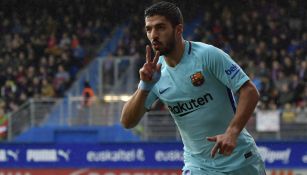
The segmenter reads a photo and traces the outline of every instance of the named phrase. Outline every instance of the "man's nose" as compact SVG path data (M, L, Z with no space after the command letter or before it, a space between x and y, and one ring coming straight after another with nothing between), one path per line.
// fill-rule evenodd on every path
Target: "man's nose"
M151 37L154 41L154 39L158 39L159 35L157 31L154 29L153 29L151 33Z

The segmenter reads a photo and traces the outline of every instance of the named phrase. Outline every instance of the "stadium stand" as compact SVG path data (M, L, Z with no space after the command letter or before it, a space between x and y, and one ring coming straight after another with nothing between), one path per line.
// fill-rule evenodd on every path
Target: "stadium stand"
M110 1L92 2L85 2L78 0L74 3L66 1L57 2L49 0L42 3L33 0L26 4L20 3L17 1L5 1L1 2L1 31L4 35L1 39L1 69L6 71L1 71L1 95L4 106L6 112L14 110L27 99L31 97L62 97L66 89L75 79L76 73L94 57L99 48L109 36L112 31L112 27L122 22L127 11L133 4L128 2L121 3L118 8L121 13L116 14L118 19L114 20L110 17L114 3ZM46 89L42 94L42 83L45 79ZM18 8L18 11L13 9Z
M3 36L0 40L1 49L0 56L0 67L2 71L0 73L0 85L1 89L0 100L0 106L4 113L13 113L19 110L22 104L32 98L41 98L52 97L58 98L63 97L65 92L68 88L76 79L77 73L94 58L98 50L108 38L112 31L112 27L120 23L125 19L123 14L127 13L127 7L131 7L133 3L124 2L117 6L118 10L123 13L117 13L117 20L113 20L111 16L113 11L114 2L110 1L90 2L86 2L78 0L73 3L66 1L44 1L43 3L36 1L30 1L26 3L22 3L16 1L2 1L0 15L1 22L0 29Z
M241 1L236 3L224 1L208 3L202 5L204 13L202 21L195 30L192 38L187 38L196 41L201 41L219 47L232 56L246 71L256 85L262 96L261 102L261 108L268 109L284 108L286 104L292 107L306 107L306 88L305 84L307 79L306 66L307 43L306 22L306 14L302 16L304 6L298 7L297 2L279 3L272 3L264 1L263 3L248 1L244 2L246 6L242 7ZM144 49L139 44L145 45L144 36L138 34L142 32L133 29L143 29L143 23L139 21L139 18L135 18L133 25L127 30L125 37L119 42L117 51L112 54L115 56L141 54L143 59ZM286 7L290 8L291 14L286 13ZM137 34L131 33L135 31Z
M277 111L280 122L281 130L283 134L276 136L271 133L258 133L256 126L256 112L253 118L249 122L249 130L259 139L264 139L268 138L275 139L286 138L284 139L305 138L307 137L297 133L302 133L306 126L307 118L307 108L306 97L307 89L306 85L307 75L306 66L307 62L306 58L307 50L307 25L306 20L307 16L303 9L306 8L306 3L293 2L243 1L234 2L224 1L214 1L211 3L200 3L203 13L201 21L194 30L192 37L185 38L196 41L201 41L219 47L234 58L248 74L257 87L261 95L261 99L257 110L272 110ZM136 59L134 75L136 76L135 80L138 80L138 70L144 63L144 49L147 42L139 33L145 35L144 31L136 31L143 28L143 21L139 17L135 17L131 26L126 30L125 35L118 45L117 49L112 56L135 55ZM154 130L155 125L151 126ZM137 81L132 83L136 85Z
M182 148L180 135L166 107L159 101L155 104L153 110L145 114L139 125L130 130L123 129L118 121L124 102L137 87L139 79L138 71L145 61L145 47L148 43L144 29L143 13L144 7L159 0L130 1L122 0L115 1L109 0L94 1L86 0L47 0L41 1L29 0L24 3L18 0L2 1L0 3L0 105L0 174L58 174L121 174L181 174L182 158ZM302 0L289 1L249 0L230 1L224 0L194 1L176 0L185 18L185 31L184 36L186 40L200 41L217 46L237 61L248 74L261 94L261 99L254 114L250 119L246 127L256 140L267 167L267 175L296 174L306 174L307 106L307 3ZM85 99L84 87L90 87L93 92L90 99Z
M1 98L1 108L8 114L24 108L20 106L31 98L56 97L64 97L68 94L81 94L83 82L88 78L80 78L82 73L81 69L87 72L87 76L99 74L100 68L95 68L87 63L91 62L94 66L99 63L97 56L103 57L103 80L104 92L114 90L116 86L121 86L122 90L115 93L131 93L136 87L139 69L144 63L144 49L147 42L143 27L143 7L152 1L142 1L136 8L132 2L124 2L117 4L117 11L115 15L118 20L114 20L114 12L111 8L115 5L113 1L94 2L85 2L78 0L73 4L66 1L47 1L40 3L33 1L27 4L21 4L16 1L2 1L0 15L1 23L0 30L5 35L1 39L0 68L5 71L0 72ZM199 2L191 4L185 0L180 5L186 18L186 31L185 36L187 40L201 41L217 46L232 56L243 68L249 75L261 94L261 101L258 106L258 110L278 110L282 125L291 127L293 123L307 123L307 111L306 102L307 94L306 81L307 77L306 48L307 42L305 5L299 6L297 2L262 2L244 1L244 9L241 2L213 1L209 3ZM102 99L98 82L90 80L90 84L95 92ZM255 126L256 116L250 120L251 132L257 133ZM69 87L74 83L79 87L76 93L70 93ZM70 103L63 101L63 103L51 103L62 106ZM69 115L68 107L64 107L64 114ZM122 81L122 84L114 84L115 80ZM118 59L128 55L129 59ZM22 10L14 11L15 6ZM98 112L94 113L99 117Z

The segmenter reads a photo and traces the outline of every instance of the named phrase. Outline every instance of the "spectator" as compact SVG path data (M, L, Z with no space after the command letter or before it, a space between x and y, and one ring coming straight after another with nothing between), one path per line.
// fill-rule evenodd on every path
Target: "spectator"
M1 88L1 97L7 98L11 98L16 91L17 89L16 85L13 80L8 80L4 83L6 84L2 87Z
M290 103L288 103L284 105L284 110L282 112L282 121L285 123L292 123L294 122L296 118L296 114L292 107Z
M302 101L302 103L298 105L295 112L296 112L296 122L301 123L307 123L307 103L304 101Z
M84 88L82 92L83 102L83 106L87 108L91 106L95 99L95 95L93 90L90 85L89 82L85 81L87 82L84 82Z
M62 90L54 89L56 97L61 97L79 70L86 64L89 55L96 55L91 51L96 49L109 35L116 25L124 21L128 21L121 42L113 55L136 55L140 58L144 58L145 34L141 27L136 27L144 24L141 15L143 4L149 4L151 0L139 2L139 7L129 1L119 3L109 2L85 2L77 0L78 3L60 2L51 2L56 11L49 11L50 2L44 3L34 2L33 7L24 8L26 4L13 1L4 1L1 7L12 6L17 7L19 11L2 8L0 18L0 32L4 33L0 41L0 68L5 71L0 72L0 86L3 90L8 79L15 85L15 93L11 93L9 98L5 98L5 103L8 108L14 108L20 103L17 99L23 94L28 98L32 98L31 81L36 75L40 81L47 79L53 83L59 65L63 65L70 77ZM305 10L305 4L286 2L265 1L260 3L256 1L247 1L243 3L245 8L241 8L241 2L218 2L208 3L202 9L205 13L198 11L196 7L200 6L205 2L199 1L191 4L187 1L180 1L178 4L184 7L183 12L188 14L186 23L198 17L202 18L192 38L218 46L236 59L249 74L253 72L260 80L261 86L262 101L268 109L274 101L278 108L283 108L285 97L281 97L284 93L283 84L289 84L288 92L295 92L289 103L294 107L305 101L302 90L306 88L307 74L306 68L307 42L306 15L298 13ZM107 61L107 72L112 72L114 57ZM114 19L113 7L115 3L118 10L118 21ZM139 59L135 73L142 64L143 59ZM111 79L105 81L113 84L111 76L105 76ZM133 8L133 13L127 10ZM295 73L298 78L292 78ZM284 13L288 10L292 13Z
M279 105L283 106L284 105L288 103L292 103L294 99L294 92L292 91L290 91L289 86L288 84L283 84L280 86L282 86L280 91L278 101Z
M298 77L299 75L299 79L305 82L307 82L307 61L305 60L301 62L302 63L298 65L298 67L297 72L296 70Z
M33 77L35 78L31 79L31 83L29 84L31 84L28 89L28 93L30 90L31 88L31 96L35 98L40 98L41 94L41 90L42 88L41 83L38 77Z
M62 34L62 37L60 41L59 46L62 50L66 50L65 51L69 49L71 45L71 40L66 32Z
M70 77L69 73L65 70L63 65L59 65L58 68L58 70L53 81L53 87L54 87L56 92L59 96L63 96L67 85L68 85L70 78Z
M74 34L72 35L71 48L73 49L77 48L79 46L80 42L76 34Z
M48 41L48 45L46 51L48 53L54 55L59 55L61 52L60 48L59 48L57 43L57 39L55 35L55 33L53 33L49 36Z
M77 45L74 49L73 47L72 53L73 51L74 65L75 66L78 68L81 68L84 62L84 59L86 55L84 48L81 45Z
M41 96L44 97L53 97L55 96L55 92L53 86L49 83L47 79L46 78L42 80Z

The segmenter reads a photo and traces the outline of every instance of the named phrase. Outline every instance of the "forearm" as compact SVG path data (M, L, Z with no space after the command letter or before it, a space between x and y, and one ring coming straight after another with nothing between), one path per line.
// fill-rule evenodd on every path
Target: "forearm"
M251 81L249 81L242 85L239 91L239 101L236 112L234 117L231 121L225 133L207 138L207 140L212 142L216 142L214 146L211 151L211 155L213 158L218 151L219 153L227 156L231 154L235 148L237 144L237 138L249 119L253 112L259 99L259 95L257 90Z
M228 132L237 136L239 135L242 130L245 126L249 119L252 115L259 99L259 94L256 88L253 84L252 82L248 81L240 88L239 95L239 100L236 112L234 117L230 123L228 128L226 132Z
M146 61L142 68L139 70L140 78L140 82L137 90L129 101L124 105L121 116L121 120L120 121L125 128L132 128L136 126L146 111L145 106L145 102L149 92L160 78L161 74L161 68L162 64L157 64L159 59L160 53L159 51L156 51L155 56L152 61L151 56L151 49L149 45L147 45L146 48Z
M122 112L120 121L125 128L132 128L136 126L146 111L145 107L144 106L146 98L147 98L148 92L138 89L131 98L124 106Z

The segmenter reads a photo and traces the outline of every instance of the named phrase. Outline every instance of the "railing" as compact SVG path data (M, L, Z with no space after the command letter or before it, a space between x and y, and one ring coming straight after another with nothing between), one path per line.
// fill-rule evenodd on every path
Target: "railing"
M142 139L142 140L151 141L175 141L180 140L180 135L174 122L169 112L165 111L152 111L147 113L146 113L141 122L136 128L135 130L139 132L136 133L139 133Z
M48 115L54 107L56 103L62 99L55 99L51 98L45 99L31 99L23 105L22 105L18 111L14 113L9 116L8 136L8 140L12 140L13 138L26 131L31 127L42 126L92 126L96 125L103 126L110 126L119 123L120 114L124 103L123 101L117 101L107 102L102 99L95 98L91 100L91 106L85 106L83 97L79 96L77 97L68 97L68 107L67 111L61 110L57 113L56 118L47 118L51 116Z
M129 56L123 56L121 57L110 57L106 59L102 62L102 69L101 74L102 72L102 85L103 83L102 90L102 94L116 93L119 94L127 93L131 94L136 89L137 85L137 80L138 78L136 64L137 66L137 57Z
M69 126L74 126L78 125L87 126L99 125L104 126L109 126L119 122L119 121L121 110L123 106L123 102L122 101L112 102L107 102L102 99L97 99L99 98L93 99L91 101L91 105L89 106L84 106L83 103L84 100L83 97L69 97L68 102L68 112L67 121Z
M256 140L307 140L307 134L306 130L307 126L307 111L305 111L306 120L299 119L291 122L286 122L282 120L282 113L276 110L268 111L257 110L247 123L246 128ZM168 111L153 111L147 113L143 118L140 124L136 128L136 130L144 141L150 141L169 140L171 141L176 140L180 140L180 136L178 131L173 120Z
M135 84L135 76L131 76L129 72L133 72L134 68L134 57L112 57L112 72L107 72L104 68L108 60L97 59L90 64L87 70L82 71L80 78L80 81L76 82L70 92L65 99L55 99L51 98L35 99L31 99L21 106L18 111L11 114L9 118L8 135L8 139L11 140L16 136L35 126L46 125L76 126L77 125L112 125L119 122L120 113L124 102L120 100L109 102L104 101L104 97L110 95L118 95L124 92L130 91L130 92L136 88ZM89 108L82 105L83 101L83 97L81 97L83 86L83 82L90 79L92 76L93 88L97 97ZM114 83L109 86L104 81L108 79L112 79ZM94 74L90 71L94 69L98 71Z
M57 116L56 122L51 124L53 125L62 126L60 125L71 126L111 126L119 123L121 111L125 101L118 100L112 101L107 101L104 99L94 98L90 106L84 106L83 104L84 98L79 96L80 97L68 97L68 108L66 113L60 111ZM246 127L256 140L300 140L307 139L307 134L306 130L307 126L307 121L300 120L289 123L284 122L281 118L281 113L277 111L263 111L259 110L249 120ZM48 125L49 118L47 118L48 114L59 100L60 99L31 99L21 107L19 111L9 116L9 124L8 135L10 140L25 131L31 127ZM140 137L143 141L176 141L180 140L180 136L176 126L170 114L167 110L160 110L156 111L151 111L145 114L139 125L133 129L134 133Z
M16 136L27 130L28 128L41 125L44 121L45 120L47 115L51 110L54 105L58 100L58 99L47 98L43 98L41 99L31 99L20 107L18 111L11 114L10 115L8 121L9 119L8 134L8 139L10 140Z
M84 77L96 76L95 86L97 82L96 93L98 88L98 93L93 101L91 106L84 106L83 103L81 84L75 86L74 93L69 93L65 100L59 99L31 99L26 103L16 112L9 117L9 139L11 139L33 126L49 125L79 126L77 125L88 126L98 125L105 126L119 123L120 114L124 103L124 101L118 98L110 101L106 100L106 97L111 95L117 97L126 93L132 94L137 85L137 78L134 73L136 69L135 67L137 58L133 57L110 57L112 58L101 60L90 64L97 67L99 75L92 74L87 70ZM264 111L258 110L255 114L249 121L246 127L255 139L269 139L273 140L292 139L307 139L307 110L303 108L304 113L300 114L300 119L289 123L283 122L280 111ZM144 116L140 124L133 131L145 141L158 140L180 140L179 134L173 120L168 111L151 111ZM112 68L107 70L105 65L111 63Z
M135 90L136 86L137 77L135 73L137 70L136 65L137 57L133 56L123 56L119 57L111 56L101 58L100 57L94 60L88 65L86 69L82 70L79 75L78 80L74 82L72 86L67 92L67 96L77 96L81 95L84 87L84 82L87 80L92 87L97 97L102 98L105 94L114 93L131 93Z

